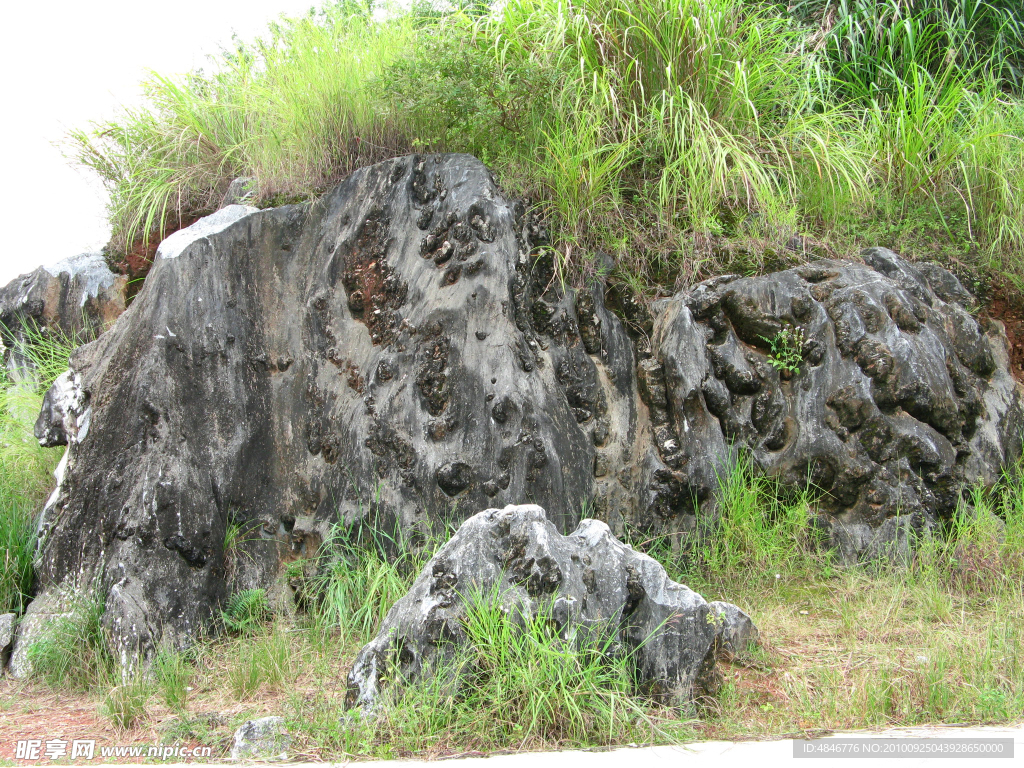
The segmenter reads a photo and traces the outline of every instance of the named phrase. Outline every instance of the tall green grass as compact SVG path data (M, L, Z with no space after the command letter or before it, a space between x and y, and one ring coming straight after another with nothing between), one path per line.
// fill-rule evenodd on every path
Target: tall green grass
M45 499L53 483L52 473L61 452L40 448L32 433L32 426L38 413L40 398L31 385L0 382L0 612L22 612L30 592L35 538L34 518L41 500Z
M118 244L160 232L176 217L210 211L234 175L253 176L263 204L315 196L360 165L416 150L473 152L497 169L506 187L539 203L550 219L562 275L577 278L594 270L592 254L598 248L618 254L622 277L651 285L665 278L653 265L667 262L685 277L722 266L721 243L738 242L754 268L758 251L777 247L798 229L841 244L876 220L921 219L989 256L985 265L1016 272L1024 230L1020 203L1023 106L1017 94L1022 45L1020 12L1010 3L943 0L933 6L907 0L809 0L786 12L778 4L748 0L514 0L488 8L433 10L424 6L380 20L351 3L273 25L264 39L221 53L207 72L176 79L152 75L145 106L72 135L73 155L100 175L111 191L111 216Z
M572 637L564 639L556 632L550 614L541 609L536 616L522 620L505 609L497 592L468 597L468 612L463 624L467 637L467 654L453 662L453 670L439 670L428 683L407 687L387 709L386 721L377 727L401 749L402 742L412 744L440 736L476 749L525 748L542 744L566 744L596 746L666 737L657 713L637 696L628 654L615 654L610 647L581 649Z
M350 524L336 523L318 551L319 566L314 577L303 580L302 597L308 608L311 632L322 643L339 641L343 645L366 642L373 636L390 607L405 594L440 542L429 540L414 545L396 528L389 534L385 525L380 527L369 521L358 521Z
M28 647L27 656L33 672L53 688L77 691L87 691L98 685L111 682L114 678L114 659L108 647L101 623L105 603L104 596L93 586L87 586L69 599L62 613L56 614L50 619L43 633Z
M0 612L22 612L30 593L35 542L35 517L54 485L53 472L63 453L62 449L41 449L32 431L39 412L43 393L68 366L68 359L76 341L56 331L44 331L31 325L24 330L24 338L16 342L12 352L31 369L14 382L5 368L0 369Z
M1024 69L1024 9L1013 0L797 0L789 5L794 16L818 24L819 43L826 49L826 62L840 87L850 96L875 96L889 92L905 80L907 71L918 66L934 74L953 64L966 73L977 72L1012 87L1019 87Z
M467 638L463 649L409 685L396 682L380 695L387 701L371 716L361 718L351 711L343 716L326 701L296 701L292 715L295 730L315 733L315 738L334 752L382 757L395 756L426 750L459 750L532 749L563 746L589 747L678 738L688 725L675 711L655 707L637 695L630 656L607 646L583 649L573 636L560 637L549 612L541 608L534 617L516 617L507 610L497 589L483 594L467 595L467 612L462 624Z
M71 147L79 162L95 171L110 190L114 240L121 245L177 225L184 216L215 209L233 176L253 175L264 198L302 198L321 192L359 166L408 150L409 143L398 139L402 126L382 122L366 87L388 64L413 44L413 26L402 19L379 25L349 4L303 18L279 20L264 38L251 45L240 44L214 58L212 74L196 72L178 80L153 73L146 84L146 105L125 111L118 119L71 133Z

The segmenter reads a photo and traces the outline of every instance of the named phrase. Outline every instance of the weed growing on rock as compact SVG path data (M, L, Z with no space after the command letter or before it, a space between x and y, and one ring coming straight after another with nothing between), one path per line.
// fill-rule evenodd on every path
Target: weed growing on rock
M72 701L89 696L122 701L116 709L128 722L133 711L140 742L158 725L165 740L186 739L228 746L239 719L284 714L300 752L325 760L354 755L382 758L427 757L479 751L568 748L633 743L684 743L693 739L780 738L792 733L943 722L1006 723L1024 711L1024 592L1017 571L1024 548L1021 474L1013 470L995 492L974 494L950 534L923 541L912 568L840 567L813 553L800 496L754 479L751 467L741 458L720 474L722 544L697 549L690 559L661 540L646 543L673 574L706 597L748 606L761 631L762 647L723 667L720 692L691 717L635 696L626 661L612 653L583 653L540 613L536 620L519 621L494 601L477 600L463 625L472 639L472 651L453 660L469 681L458 686L455 673L395 691L389 706L372 718L357 719L344 710L345 676L359 645L373 635L391 604L383 586L375 588L362 616L349 621L339 607L362 608L357 596L387 564L401 560L387 553L391 540L352 526L340 529L328 551L349 555L344 568L326 568L298 590L310 613L293 626L283 617L252 635L219 640L197 649L197 662L165 654L153 663L159 695L145 700L110 690L121 682L92 662L50 677ZM12 708L36 697L53 697L48 685L0 682ZM431 547L379 581L402 594ZM325 593L313 588L319 578L345 593L318 619Z
M773 367L790 376L799 374L804 355L804 334L802 329L798 327L793 328L788 326L782 329L772 338L761 337L768 343L770 348L769 361Z

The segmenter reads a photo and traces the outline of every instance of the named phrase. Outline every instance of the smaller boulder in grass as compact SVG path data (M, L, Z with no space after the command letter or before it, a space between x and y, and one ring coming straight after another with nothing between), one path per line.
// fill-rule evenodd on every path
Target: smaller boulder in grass
M269 716L247 721L235 731L230 757L234 760L255 759L287 758L287 751L292 739L285 726L284 719L278 716Z
M733 604L717 601L709 604L720 630L718 637L719 650L726 658L734 658L742 656L758 645L760 636L759 631L748 615Z
M538 505L514 505L501 509L488 509L468 519L422 570L408 593L390 609L377 636L360 651L349 675L346 706L371 712L380 706L384 686L420 681L449 666L469 642L464 625L472 601L481 595L495 596L514 615L534 618L544 611L561 638L592 649L620 649L627 657L641 691L665 705L684 706L715 689L717 659L737 654L757 639L757 629L743 611L729 603L710 603L686 586L670 580L661 564L619 541L601 520L583 520L571 535L563 537Z

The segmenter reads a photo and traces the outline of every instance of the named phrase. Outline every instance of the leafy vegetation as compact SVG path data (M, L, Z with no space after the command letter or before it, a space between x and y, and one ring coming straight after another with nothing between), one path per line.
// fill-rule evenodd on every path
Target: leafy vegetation
M30 325L25 330L24 338L13 345L10 353L23 363L16 381L5 367L0 370L0 613L10 611L19 613L23 610L30 591L32 576L32 561L35 545L35 517L53 487L53 473L63 453L62 449L42 449L33 435L33 427L39 412L43 395L56 378L67 369L69 355L78 342L58 332L41 329Z
M222 619L227 630L235 634L251 634L269 619L271 614L266 590L261 588L253 588L239 591L234 594L228 599L225 609L222 613Z
M67 605L61 606L65 609L49 621L45 633L28 648L27 657L34 673L54 689L86 691L111 680L114 660L109 650L101 624L104 608L103 596L96 589L87 586L81 593L65 596Z
M769 362L777 369L791 375L799 374L804 355L804 334L802 328L787 327L782 328L773 338L764 338L770 347Z
M478 3L446 12L425 6L383 15L352 1L274 24L262 40L221 52L206 71L176 80L153 75L146 106L72 135L73 154L108 184L116 240L123 245L215 207L231 177L254 177L263 204L316 196L360 165L418 150L471 151L496 169L506 189L537 202L548 218L561 275L578 280L596 270L593 254L599 249L617 255L618 278L651 292L727 265L754 270L784 261L793 233L802 233L829 252L847 252L868 240L1013 277L1023 273L1024 106L1020 98L1024 19L1017 4L992 0L801 0L790 7L753 0L516 0L491 7Z

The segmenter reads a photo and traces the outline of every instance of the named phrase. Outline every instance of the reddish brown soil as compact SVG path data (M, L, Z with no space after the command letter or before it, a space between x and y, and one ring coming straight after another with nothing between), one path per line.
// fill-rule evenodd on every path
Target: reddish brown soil
M1012 373L1019 381L1024 381L1024 295L1011 286L1004 284L993 290L991 300L982 312L982 317L999 320L1004 326L1009 343Z
M42 740L44 749L47 741L57 739L66 741L68 751L73 740L95 740L95 755L92 761L76 760L75 763L99 763L112 761L100 757L100 747L139 745L147 748L161 743L161 736L155 724L129 730L120 730L98 714L98 703L83 695L65 695L28 689L17 690L13 683L7 681L0 687L5 709L0 717L0 761L9 761L16 765L52 764L44 755L33 761L15 760L17 741L23 739ZM120 763L153 762L144 758L121 757L114 761ZM68 763L69 759L65 758L58 762ZM197 745L182 743L189 747ZM221 756L218 748L216 756Z
M136 239L126 253L117 254L112 257L112 266L127 276L131 282L140 278L144 279L150 268L161 240L181 229L189 226L199 219L199 215L191 214L168 222L162 237L154 234L147 239L143 238ZM141 286L141 280L134 285Z

